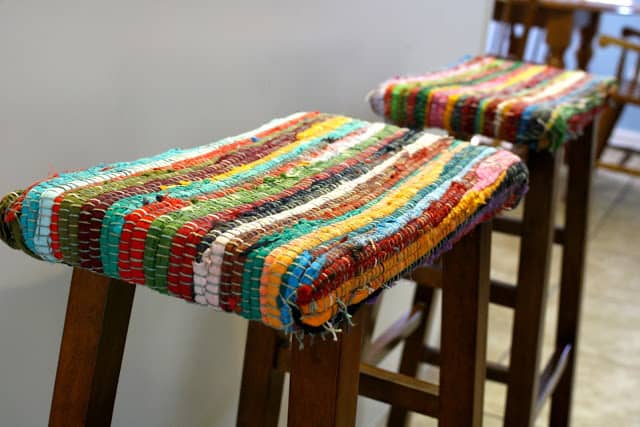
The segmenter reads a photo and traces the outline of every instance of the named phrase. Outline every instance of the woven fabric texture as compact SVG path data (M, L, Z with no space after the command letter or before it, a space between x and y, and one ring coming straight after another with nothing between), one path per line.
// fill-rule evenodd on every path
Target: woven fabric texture
M528 172L520 160L509 152L379 123L371 123L340 116L311 112L274 120L253 131L191 149L174 149L157 156L50 176L21 191L8 194L0 204L0 237L8 244L42 260L65 263L239 315L285 331L322 331L349 317L349 308L357 306L418 262L436 257L479 222L518 202L527 187Z
M525 145L534 150L555 150L564 143L579 136L585 127L593 121L595 115L603 106L609 91L616 85L613 78L600 77L581 71L569 71L544 65L537 65L485 56L462 61L457 65L441 71L415 76L395 77L383 83L368 96L374 112L397 125L413 128L442 128L456 135L470 135L479 134Z

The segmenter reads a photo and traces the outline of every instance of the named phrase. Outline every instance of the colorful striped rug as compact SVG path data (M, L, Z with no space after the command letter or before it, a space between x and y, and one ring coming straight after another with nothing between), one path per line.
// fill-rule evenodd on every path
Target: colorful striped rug
M435 258L478 223L517 203L527 187L528 171L516 156L504 151L397 127L314 112L300 113L272 121L255 130L195 148L174 150L136 161L102 165L81 171L56 174L5 197L0 204L0 235L7 244L40 259L81 267L196 303L235 313L285 331L322 331L348 316L348 308L359 304L419 262Z
M453 134L469 136L479 134L525 145L535 150L548 149L553 151L567 141L576 138L593 119L595 115L603 106L608 93L616 85L613 78L600 77L581 71L568 71L544 65L537 65L485 56L481 56L463 61L456 66L440 71L417 76L395 77L383 83L368 96L374 112L395 124L412 128L442 128Z

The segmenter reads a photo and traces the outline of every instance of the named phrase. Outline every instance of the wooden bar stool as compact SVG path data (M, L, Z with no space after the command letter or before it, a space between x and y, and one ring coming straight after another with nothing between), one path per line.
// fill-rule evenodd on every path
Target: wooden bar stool
M506 426L531 426L547 398L552 395L551 426L563 426L569 423L585 256L589 194L593 164L593 119L602 108L614 80L594 76L581 71L567 71L543 65L536 65L489 56L465 59L454 67L423 75L393 78L385 82L372 92L369 99L373 110L391 122L413 128L441 128L456 136L480 135L510 142L526 159L531 175L530 193L526 196L523 219L495 218L493 230L521 237L517 285L491 281L491 302L514 309L510 366L488 364L487 378L508 384L507 401L504 422ZM551 358L539 372L552 243L561 244L563 250L556 349ZM423 341L426 327L423 323L410 334L399 323L394 330L406 337L400 372L415 376L420 362L438 364L438 349L426 347ZM569 172L565 226L560 228L554 225L558 172L566 145ZM437 268L426 267L412 275L419 285L439 286L440 277ZM383 342L398 342L398 337L384 334L381 342L371 344L375 352L365 357L378 362L390 350ZM406 410L393 407L388 425L404 425L406 418ZM426 311L430 306L430 296L418 301Z
M288 423L292 425L325 427L354 425L357 394L395 405L399 405L438 419L441 426L480 426L482 422L489 284L490 223L483 223L453 246L452 250L443 255L443 299L444 311L442 337L442 368L438 385L420 381L408 376L387 371L361 361L360 352L364 332L367 328L368 306L360 308L353 318L355 325L337 342L315 338L309 347L308 336L304 341L304 347L300 347L296 341L292 343L282 334L257 322L251 322L247 335L241 392L237 420L238 427L277 427L285 373L290 372Z
M394 403L406 401L435 416L443 426L477 426L481 424L489 280L490 227L488 223L498 211L516 205L528 187L528 171L518 157L506 151L378 123L313 112L276 119L252 131L195 148L171 150L156 156L51 176L0 200L0 239L38 259L74 266L49 422L51 426L108 426L111 418L136 284L195 304L238 314L250 320L238 425L274 425L285 370L291 370L289 426L354 426L358 390L367 389L370 396ZM442 373L439 388L405 376L393 377L376 367L360 364L361 341L366 327L367 303L393 281L419 264L443 257L442 283L446 313L443 320ZM284 353L281 334L294 346Z

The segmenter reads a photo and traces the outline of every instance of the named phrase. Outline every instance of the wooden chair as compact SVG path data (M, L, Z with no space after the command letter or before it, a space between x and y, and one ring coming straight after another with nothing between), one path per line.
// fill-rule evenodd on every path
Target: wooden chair
M602 36L599 41L600 47L616 46L622 49L616 72L617 79L620 83L618 87L611 91L610 99L602 115L598 126L597 157L599 167L640 177L640 168L635 168L629 165L635 156L640 156L640 152L638 148L614 145L610 144L609 140L625 106L640 106L640 85L638 81L640 77L640 44L633 40L640 37L640 31L629 27L624 27L621 38L616 38L609 36ZM636 58L634 72L630 80L625 74L626 66L630 61L630 52L635 52ZM606 149L621 153L617 162L601 160L603 154Z
M547 398L551 397L551 426L569 426L578 340L586 248L591 179L594 162L593 119L588 116L582 133L566 144L566 159L569 171L564 228L555 226L556 194L559 184L558 172L564 157L565 150L545 151L545 141L534 151L529 150L526 157L530 172L530 190L525 201L523 219L501 217L494 219L494 231L521 237L517 283L513 284L492 280L490 298L492 303L515 309L509 366L488 363L487 379L507 384L507 399L504 420L504 426L532 426ZM445 71L433 74L429 83L420 83L421 76L392 78L371 93L370 102L375 112L392 122L414 128L429 127L444 127L455 136L467 138L474 134L515 142L504 129L513 129L519 126L517 113L514 119L504 116L494 122L491 114L480 115L478 106L485 93L492 93L487 89L476 97L471 77L464 75L459 81L449 77ZM419 291L415 298L413 309L371 344L372 353L364 355L365 359L375 362L382 360L397 343L405 342L399 372L415 377L420 363L439 364L438 349L425 346L424 339L432 298L428 291ZM552 244L560 244L563 250L555 350L549 361L541 361ZM440 274L436 265L414 271L413 278L420 287L438 287ZM400 407L392 407L388 426L404 426L407 418L407 411ZM590 103L602 103L613 80L608 80ZM537 2L529 2L529 16L524 18L526 34L533 21ZM527 40L520 40L511 46L515 55L521 57ZM512 22L508 14L513 1L503 3L506 22ZM477 129L478 117L484 118L485 127ZM503 101L511 100L507 94L501 94ZM447 93L447 84L456 89ZM420 320L416 320L418 311L423 311ZM421 97L429 84L428 95ZM464 117L466 109L471 112L468 117ZM394 107L398 114L391 114Z
M498 17L496 21L497 26L497 30L491 42L491 46L488 53L498 56L515 59L524 59L527 44L530 40L533 27L540 24L536 19L539 6L539 0L495 0L494 5L495 11L494 16ZM522 32L519 36L515 30L518 25L522 25ZM536 50L540 43L536 42Z

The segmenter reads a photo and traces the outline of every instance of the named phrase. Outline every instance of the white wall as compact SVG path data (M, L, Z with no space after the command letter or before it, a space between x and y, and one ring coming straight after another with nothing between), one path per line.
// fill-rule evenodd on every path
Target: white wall
M481 50L490 0L320 1L263 0L209 1L52 1L0 0L0 194L25 185L53 171L82 168L104 161L128 160L174 147L196 145L254 127L271 118L302 110L321 110L373 119L363 97L372 86L390 75L427 70ZM117 426L230 426L234 422L246 322L241 319L198 308L139 289L136 297L113 423ZM46 424L68 289L70 269L34 261L2 245L0 257L0 426L37 426Z

